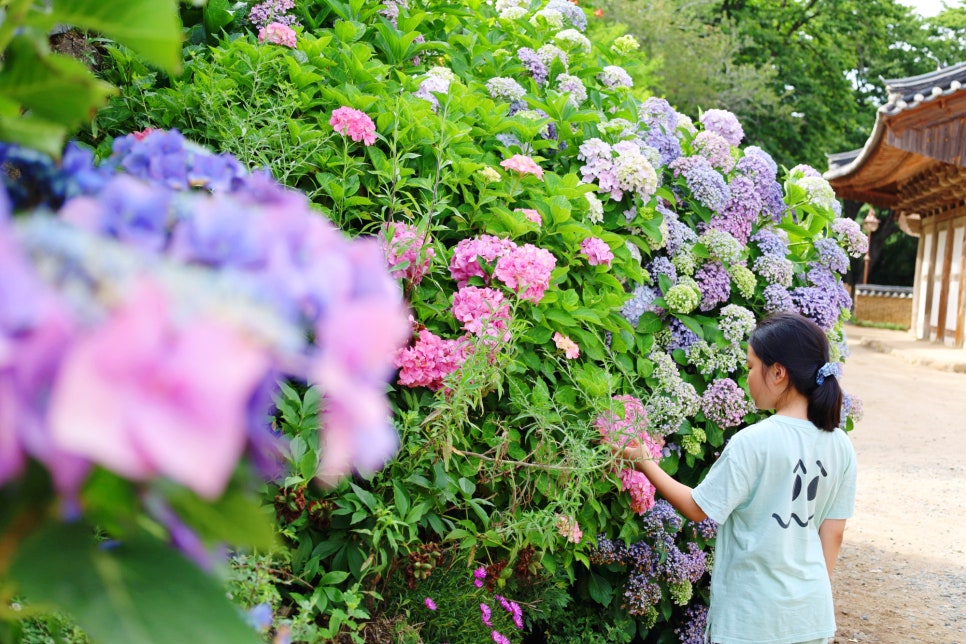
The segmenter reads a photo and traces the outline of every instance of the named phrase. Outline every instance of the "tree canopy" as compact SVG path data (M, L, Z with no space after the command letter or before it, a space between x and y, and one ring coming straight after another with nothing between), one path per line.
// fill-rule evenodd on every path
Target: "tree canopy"
M924 73L966 59L966 8L951 8L932 19L925 19L895 0L609 0L605 3L605 16L623 23L640 38L646 54L662 61L655 73L655 85L644 90L661 95L687 113L718 107L736 112L744 125L747 141L769 150L779 163L787 165L803 161L823 170L827 154L861 147L871 132L876 108L886 98L882 80Z

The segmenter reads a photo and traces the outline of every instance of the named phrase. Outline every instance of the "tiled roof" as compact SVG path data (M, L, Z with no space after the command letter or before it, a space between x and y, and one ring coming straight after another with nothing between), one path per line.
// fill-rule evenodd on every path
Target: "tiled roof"
M887 102L878 109L879 112L890 116L932 100L941 96L947 96L966 88L966 62L961 62L935 71L920 75L897 79L883 79L886 89L888 98Z

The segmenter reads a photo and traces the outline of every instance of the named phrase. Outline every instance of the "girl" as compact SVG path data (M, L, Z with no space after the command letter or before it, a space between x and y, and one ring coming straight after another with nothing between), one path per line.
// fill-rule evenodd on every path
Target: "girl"
M839 552L846 521L853 513L857 463L849 437L839 429L841 408L840 365L830 363L827 337L817 325L798 314L780 313L761 321L751 335L748 348L748 389L758 409L775 410L775 415L740 431L731 439L702 482L693 489L668 476L637 441L628 441L622 453L678 511L695 523L712 517L719 525L711 584L708 636L713 644L824 644L836 633L830 578Z

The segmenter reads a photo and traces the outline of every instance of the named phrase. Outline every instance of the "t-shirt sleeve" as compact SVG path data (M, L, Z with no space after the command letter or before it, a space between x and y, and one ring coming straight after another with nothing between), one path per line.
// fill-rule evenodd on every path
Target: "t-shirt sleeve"
M740 434L734 437L725 448L718 460L714 463L703 481L692 490L692 498L702 511L719 524L724 522L734 509L746 501L749 497L753 488L751 469L749 465L750 456L747 451L746 441L740 440Z
M847 519L853 517L856 492L857 468L857 460L850 439L846 437L848 449L847 453L846 466L843 473L843 479L838 491L829 508L826 519Z

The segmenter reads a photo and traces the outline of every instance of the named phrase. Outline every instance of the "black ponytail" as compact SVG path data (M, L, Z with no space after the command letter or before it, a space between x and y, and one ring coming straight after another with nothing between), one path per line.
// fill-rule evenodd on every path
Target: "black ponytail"
M777 363L786 368L791 385L808 399L807 415L809 420L819 428L831 432L840 425L843 393L837 376L833 374L823 378L822 384L817 384L819 371L829 360L830 351L827 337L820 327L810 320L796 313L784 312L772 315L759 322L748 341L758 358L767 366Z

